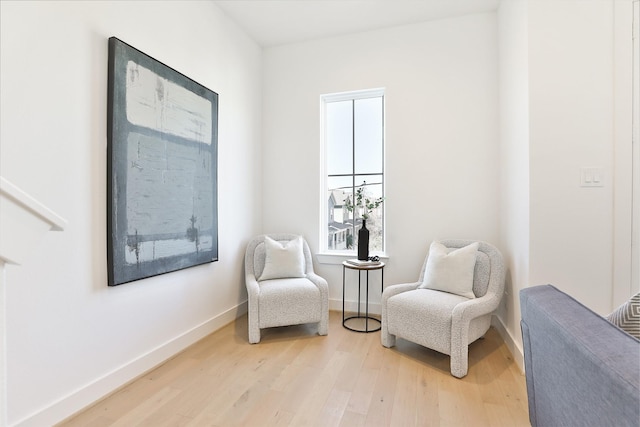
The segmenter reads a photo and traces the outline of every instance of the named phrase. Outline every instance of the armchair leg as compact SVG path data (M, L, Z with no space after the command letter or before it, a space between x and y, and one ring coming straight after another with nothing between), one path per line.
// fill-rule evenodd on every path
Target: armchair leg
M383 310L381 318L381 343L384 347L389 348L396 346L396 336L389 333L388 328L388 317L386 309L386 300L383 303Z
M259 343L261 339L261 335L259 326L258 325L256 321L254 325L254 323L251 318L249 318L248 331L248 335L249 341L252 345L253 344Z
M319 335L323 336L328 335L328 322L324 321L319 322L318 325L318 335Z
M386 328L382 328L381 333L381 342L384 347L390 348L395 346L396 344L396 336L389 333L384 329Z
M463 348L456 349L452 349L450 360L450 367L451 375L457 378L462 378L467 375L468 371L468 344L461 347Z
M328 308L326 310L323 306L322 310L321 319L319 323L318 321L318 335L319 335L323 336L328 335L329 313Z

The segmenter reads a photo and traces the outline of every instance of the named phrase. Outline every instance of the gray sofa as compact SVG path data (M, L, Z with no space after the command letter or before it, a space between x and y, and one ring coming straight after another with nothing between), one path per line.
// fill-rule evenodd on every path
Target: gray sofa
M525 288L520 293L524 354L530 421L532 426L640 426L640 341L624 332L568 295L550 285Z

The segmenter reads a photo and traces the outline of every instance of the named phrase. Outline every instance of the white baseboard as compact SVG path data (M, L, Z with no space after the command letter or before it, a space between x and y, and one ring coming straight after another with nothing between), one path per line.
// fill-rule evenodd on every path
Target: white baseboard
M329 299L329 310L334 311L342 312L343 307L343 303L342 299ZM369 302L368 306L368 310L370 314L379 315L381 314L381 303L375 303ZM345 301L345 311L348 312L353 313L358 311L358 306L357 301ZM360 306L361 313L364 313L366 308L363 300Z
M509 332L502 321L497 315L493 315L491 324L497 331L503 339L508 348L512 354L514 359L522 374L525 372L523 351L521 346L513 337Z
M67 419L90 405L100 400L156 367L206 336L226 325L247 312L247 303L246 301L202 323L131 361L96 379L90 383L72 392L33 414L13 424L22 427L53 425Z

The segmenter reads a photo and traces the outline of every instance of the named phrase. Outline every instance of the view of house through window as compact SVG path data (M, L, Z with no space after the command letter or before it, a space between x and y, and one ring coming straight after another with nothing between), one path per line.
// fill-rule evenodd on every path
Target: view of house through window
M372 203L384 196L384 94L382 89L371 90L328 95L322 96L323 110L326 187L322 190L326 195L326 250L331 251L342 251L357 250L358 232L363 227L363 219L366 219L366 228L370 230L369 251L384 251L384 203L376 208L366 209L358 208L358 193L363 201L367 199Z

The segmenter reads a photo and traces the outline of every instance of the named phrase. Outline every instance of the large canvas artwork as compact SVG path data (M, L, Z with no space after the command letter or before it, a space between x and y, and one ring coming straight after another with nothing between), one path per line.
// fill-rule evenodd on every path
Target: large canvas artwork
M112 36L109 40L108 99L108 222L108 284L111 286L218 260L217 181L217 140L218 94Z

